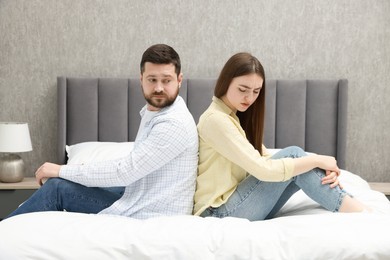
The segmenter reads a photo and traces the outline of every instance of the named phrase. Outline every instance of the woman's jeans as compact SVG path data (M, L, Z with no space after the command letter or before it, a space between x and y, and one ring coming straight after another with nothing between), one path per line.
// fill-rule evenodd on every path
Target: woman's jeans
M268 219L272 218L282 207L293 194L301 189L312 199L328 210L333 212L338 211L344 197L347 193L338 187L330 188L329 184L321 185L321 179L325 176L325 172L320 169L316 168L308 172L297 176L285 182L268 182L262 181L250 175L239 184L236 190L230 197L226 203L217 208L210 207L201 214L202 217L210 216L222 218L227 216L234 217L245 218L252 221ZM291 146L280 151L273 156L272 159L287 158L298 158L308 155L300 148L295 146Z
M33 195L6 218L25 213L43 211L64 211L86 213L97 213L111 205L123 195L125 187L102 188L94 187L88 187L60 178L49 178L41 188L36 191Z

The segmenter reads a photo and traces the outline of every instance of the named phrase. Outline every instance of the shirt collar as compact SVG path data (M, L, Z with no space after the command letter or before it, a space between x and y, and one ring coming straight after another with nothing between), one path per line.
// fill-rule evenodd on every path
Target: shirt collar
M212 99L213 103L217 105L223 112L229 115L236 117L236 113L231 110L221 99L216 97L217 96L213 96Z

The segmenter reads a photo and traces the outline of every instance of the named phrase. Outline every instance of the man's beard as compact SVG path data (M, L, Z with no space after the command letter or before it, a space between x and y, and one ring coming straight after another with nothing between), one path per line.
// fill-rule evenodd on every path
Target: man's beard
M163 92L154 92L151 94L147 96L146 96L144 92L144 96L148 104L152 106L160 109L171 105L173 104L179 92L179 87L176 93L176 94L170 97ZM155 95L157 95L160 97L155 97Z

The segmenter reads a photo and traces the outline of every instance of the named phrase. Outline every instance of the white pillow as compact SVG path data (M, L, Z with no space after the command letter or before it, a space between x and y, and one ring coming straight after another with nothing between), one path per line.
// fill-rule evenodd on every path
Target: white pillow
M129 154L133 148L134 142L84 142L69 146L66 146L66 150L68 158L67 164L82 164L92 162L97 162L111 160L123 157Z

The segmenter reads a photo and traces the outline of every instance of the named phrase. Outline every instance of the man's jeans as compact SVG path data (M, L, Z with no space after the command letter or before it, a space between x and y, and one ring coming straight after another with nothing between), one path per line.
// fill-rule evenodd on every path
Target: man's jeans
M312 199L328 210L333 212L338 211L344 197L347 193L338 187L330 188L329 184L321 185L321 179L326 175L323 170L316 168L308 172L297 176L285 182L268 182L262 181L250 175L238 185L237 189L231 196L226 203L217 208L210 207L201 214L202 217L210 216L222 218L227 216L234 217L245 218L252 221L268 219L272 218L282 207L293 194L301 189ZM300 148L295 146L291 146L280 151L273 156L272 159L287 158L298 158L308 155Z
M43 211L64 211L86 213L97 213L111 205L122 196L125 188L121 187L106 188L88 187L60 178L51 178L46 181L44 185L39 189L27 200L6 218L25 213Z

